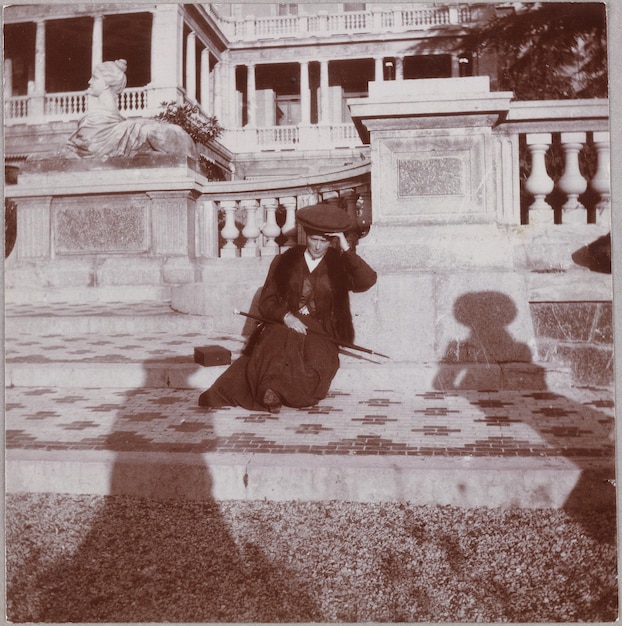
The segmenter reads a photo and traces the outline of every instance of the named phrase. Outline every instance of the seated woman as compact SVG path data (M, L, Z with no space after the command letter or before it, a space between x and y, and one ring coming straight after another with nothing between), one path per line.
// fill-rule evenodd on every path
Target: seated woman
M376 281L376 273L350 246L344 234L351 226L347 213L324 204L319 204L297 210L297 220L305 229L308 244L295 247L274 258L260 296L259 309L261 317L272 322L260 325L251 338L244 354L229 367L199 399L199 405L206 407L241 406L250 410L267 410L275 413L284 405L294 407L312 406L325 397L339 366L338 341L352 343L354 332L349 302L349 291L362 292L372 287Z
M141 154L170 154L196 156L196 148L193 140L181 127L164 122L142 118L129 120L123 117L118 110L117 97L125 88L127 80L126 76L127 62L123 59L101 63L96 66L89 82L89 93L93 98L89 111L79 122L77 130L68 141L64 156L76 156L82 158L132 157Z

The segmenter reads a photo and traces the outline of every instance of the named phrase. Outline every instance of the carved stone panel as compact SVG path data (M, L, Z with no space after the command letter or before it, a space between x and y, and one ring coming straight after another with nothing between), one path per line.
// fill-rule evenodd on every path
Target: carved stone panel
M494 187L493 166L487 161L486 148L490 140L488 129L429 129L422 131L402 130L393 137L386 133L378 139L373 150L372 159L377 167L372 173L372 183L376 194L374 202L374 222L402 224L411 223L485 222L490 220L493 209Z
M54 247L57 254L128 253L146 252L149 248L148 206L149 200L140 194L126 196L95 196L75 198L60 197L55 199L53 204L54 236Z
M398 159L398 193L399 197L416 196L449 196L464 195L464 164L462 159L451 157L425 157L427 158Z

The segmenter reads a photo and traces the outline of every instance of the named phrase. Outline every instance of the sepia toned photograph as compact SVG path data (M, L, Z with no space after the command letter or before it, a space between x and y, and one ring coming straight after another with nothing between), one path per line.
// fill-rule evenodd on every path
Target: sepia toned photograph
M10 624L123 623L615 623L619 618L616 458L616 227L612 201L619 120L612 119L620 21L614 1L507 1L148 3L140 2L20 2L3 5L4 302L5 622Z

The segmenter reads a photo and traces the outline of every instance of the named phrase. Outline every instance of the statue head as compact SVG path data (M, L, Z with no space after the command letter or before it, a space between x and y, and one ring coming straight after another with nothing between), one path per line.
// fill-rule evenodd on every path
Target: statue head
M103 80L106 85L110 88L113 93L120 94L125 88L127 81L126 73L127 67L127 62L124 58L113 61L109 61L98 64L93 71L93 78Z

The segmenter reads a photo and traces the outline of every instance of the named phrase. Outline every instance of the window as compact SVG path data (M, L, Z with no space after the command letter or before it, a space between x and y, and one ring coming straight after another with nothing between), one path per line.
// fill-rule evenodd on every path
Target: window
M278 4L278 16L294 16L298 15L298 3L290 3L288 4Z
M344 12L352 12L365 11L366 7L366 3L356 2L347 2L343 4L343 8Z

